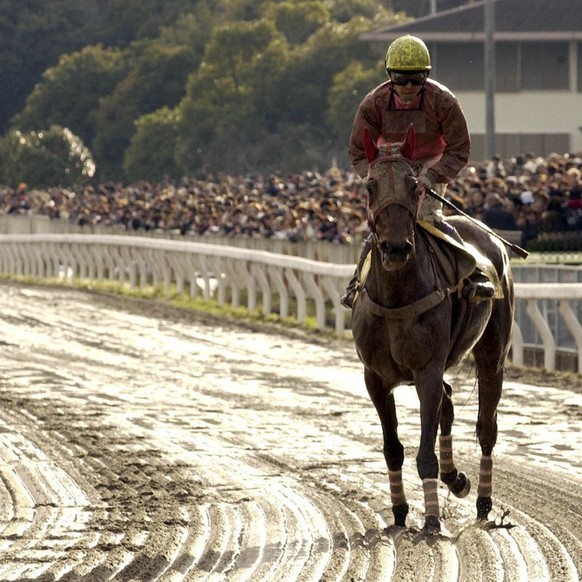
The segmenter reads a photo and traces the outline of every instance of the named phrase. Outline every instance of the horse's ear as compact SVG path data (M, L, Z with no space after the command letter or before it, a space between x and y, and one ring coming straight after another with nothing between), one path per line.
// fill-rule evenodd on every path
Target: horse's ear
M379 151L371 136L369 129L366 127L364 127L363 141L365 153L369 164L376 159Z
M401 155L408 159L413 159L414 152L415 146L415 132L413 124L411 123L408 128L405 139L402 144L401 149Z

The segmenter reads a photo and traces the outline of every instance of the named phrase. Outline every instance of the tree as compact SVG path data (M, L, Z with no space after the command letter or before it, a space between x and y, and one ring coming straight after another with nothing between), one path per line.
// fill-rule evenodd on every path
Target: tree
M223 20L222 23L231 22L251 21L258 20L263 16L265 7L272 3L268 0L220 0Z
M99 2L90 0L93 6L93 25L97 41L109 46L125 48L135 41L145 39L153 39L159 36L161 28L173 25L183 14L195 13L199 4L207 4L198 0L106 0Z
M366 27L364 21L355 20L347 24L340 25L332 23L323 26L302 45L295 48L288 61L284 76L281 80L277 100L285 106L280 107L279 118L282 123L309 123L317 127L324 126L327 106L327 90L332 85L334 75L354 60L371 60L369 47L358 41L358 36Z
M354 117L360 102L369 91L386 79L386 74L383 63L378 63L376 67L366 69L359 61L353 61L343 70L334 76L333 83L328 92L326 120L329 130L329 134L332 138L335 148L346 151ZM338 159L347 161L346 155L338 155Z
M14 127L29 131L52 125L67 127L87 144L91 146L95 133L95 114L100 100L110 94L119 81L126 75L128 64L121 51L114 49L106 49L99 45L85 47L79 51L63 56L57 65L46 70L43 75L41 81L27 98L24 109L11 121Z
M180 118L177 110L164 107L156 111L142 116L135 122L136 130L124 155L124 169L125 175L130 181L145 180L157 183L167 177L174 178L179 178L182 174L181 170L175 161L175 152Z
M110 48L125 48L138 39L154 39L163 33L164 28L170 28L185 15L190 15L200 22L199 38L203 45L213 27L228 14L223 0L53 0L0 0L0 107L0 134L8 128L10 119L21 110L27 97L41 78L42 73L48 68L56 66L61 56L79 51L84 47L101 43ZM192 47L198 46L201 55L203 49L195 42Z
M180 105L181 124L176 155L184 173L198 172L202 169L233 171L265 171L297 164L302 158L307 168L319 162L337 157L336 147L345 150L345 144L338 145L340 130L331 131L327 122L328 90L333 83L334 75L355 59L377 64L377 57L372 58L369 47L358 41L359 34L369 28L370 23L362 18L354 18L346 24L328 23L319 27L301 44L291 47L274 26L274 20L234 23L216 29L206 49L202 66L191 76L184 99ZM279 12L275 9L266 10L273 17L293 8L285 7ZM351 126L355 107L350 114L350 121L341 127ZM302 14L300 5L296 5L297 14Z
M91 153L84 145L81 139L65 128L54 126L45 131L35 131L24 133L18 130L12 130L0 140L0 181L13 187L20 182L26 182L29 186L37 188L81 186L89 181L95 173L95 164Z
M336 74L353 62L360 62L363 71L374 68L379 59L371 46L358 40L359 34L375 26L397 23L405 18L383 9L391 0L85 0L56 0L52 3L27 0L26 10L16 11L16 0L0 0L0 51L4 41L1 32L15 42L11 29L53 31L59 22L67 39L50 38L65 45L89 40L91 46L67 53L47 69L12 125L23 132L36 131L51 124L67 127L82 138L97 158L100 179L125 180L125 171L147 166L146 160L155 153L147 146L146 135L164 146L164 157L170 174L194 172L204 168L250 171L280 167L302 156L310 167L317 160L332 159L343 138L329 121L350 103L330 94ZM152 172L162 172L157 159L151 159ZM167 150L170 139L176 139L173 155ZM10 5L9 16L3 20L3 7ZM31 63L22 61L17 66L28 67ZM27 56L39 56L30 49Z
M123 179L123 156L135 132L135 120L164 106L172 108L178 104L184 93L186 80L196 64L196 57L187 46L166 47L157 42L146 42L133 47L129 52L134 53L129 59L130 67L127 76L119 82L111 94L100 99L99 107L94 116L97 129L92 145L92 150L100 163L99 177L111 179Z
M330 14L323 2L315 0L305 0L307 1L296 2L286 1L276 4L273 3L268 6L265 12L265 16L274 22L278 30L284 34L290 44L295 45L303 43L318 29L330 21Z
M24 3L20 0L0 0L0 80L0 133L6 130L10 120L22 107L26 97L33 89L44 71L58 62L60 55L78 50L85 45L93 43L90 28L90 0L28 0Z
M185 173L196 172L215 163L225 164L237 160L242 165L241 152L245 151L249 154L264 137L268 123L265 112L257 109L257 93L264 95L274 75L284 68L287 43L271 22L262 20L254 22L237 22L216 29L206 49L203 64L191 77L188 83L185 97L180 105L181 123L177 157Z
M334 20L341 23L349 22L353 17L363 17L371 21L375 20L380 21L384 20L389 21L392 17L391 11L384 8L378 0L333 0L331 10L331 15Z

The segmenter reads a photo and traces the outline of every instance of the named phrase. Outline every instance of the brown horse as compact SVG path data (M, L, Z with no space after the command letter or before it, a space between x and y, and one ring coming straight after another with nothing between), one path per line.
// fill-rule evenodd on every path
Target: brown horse
M504 246L484 229L461 216L447 219L464 239L489 258L499 277L497 298L472 302L464 298L436 264L434 249L426 232L417 225L418 201L415 191L417 182L410 159L414 146L414 133L411 127L403 144L393 144L388 151L376 148L367 132L364 139L369 165L367 180L369 216L372 233L371 264L359 297L353 306L352 327L357 353L364 365L366 387L380 417L384 441L384 454L388 467L392 507L396 526L404 526L408 508L402 481L404 450L397 433L397 419L393 390L400 384L414 384L420 401L421 436L416 460L418 473L423 483L425 506L425 530L432 533L440 531L440 515L437 488L439 464L435 451L436 440L439 427L440 478L456 496L463 497L469 493L470 483L464 474L457 471L453 460L451 432L454 414L451 386L444 380L445 370L461 362L469 353L473 354L477 371L479 406L476 430L482 453L480 467L477 506L477 519L486 520L492 507L492 452L497 439L497 409L502 390L504 363L508 353L513 320L514 298L508 255Z

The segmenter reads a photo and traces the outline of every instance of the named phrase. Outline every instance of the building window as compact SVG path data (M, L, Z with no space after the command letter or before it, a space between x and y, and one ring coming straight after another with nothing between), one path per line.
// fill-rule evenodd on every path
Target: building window
M439 43L433 51L435 64L435 79L444 84L454 91L480 91L484 90L483 67L484 53L482 43Z
M535 155L546 156L554 152L565 152L570 151L570 138L569 134L550 134L497 133L495 137L495 153L499 154L502 158L509 158L519 153L531 152ZM471 136L471 160L476 161L482 161L487 159L486 146L486 135L474 133Z
M567 43L553 42L521 43L521 65L520 69L522 90L567 90L569 86L569 56Z
M500 42L495 44L496 80L496 92L517 92L519 88L518 61L518 45L515 43Z
M496 92L542 91L547 90L561 91L569 89L569 48L567 42L526 42L522 43L498 42L495 46L496 79L495 84ZM485 91L484 70L484 47L482 43L433 43L430 48L433 62L433 77L447 86L454 92L463 91ZM582 91L582 43L578 43L578 91Z

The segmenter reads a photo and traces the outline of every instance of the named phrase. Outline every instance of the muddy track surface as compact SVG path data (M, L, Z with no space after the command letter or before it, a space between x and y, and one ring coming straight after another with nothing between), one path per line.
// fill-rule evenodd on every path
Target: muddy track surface
M500 440L495 452L493 528L475 524L475 493L460 501L439 489L443 518L442 535L423 535L421 489L414 462L418 437L417 402L411 387L397 389L401 435L407 453L404 474L411 511L406 529L393 527L379 423L366 394L359 362L351 345L282 335L203 320L199 316L145 302L114 299L68 290L0 285L0 581L290 581L572 581L582 578L582 395L574 391L507 381L500 412ZM474 435L476 396L471 369L462 369L452 376L456 400L455 453L457 464L476 482L479 454Z

